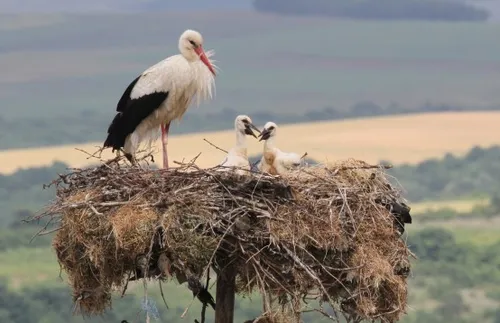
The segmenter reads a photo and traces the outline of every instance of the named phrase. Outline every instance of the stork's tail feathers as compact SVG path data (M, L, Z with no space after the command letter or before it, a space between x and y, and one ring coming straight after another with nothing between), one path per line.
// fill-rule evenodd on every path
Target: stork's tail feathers
M122 113L117 113L113 119L108 129L108 135L105 141L103 146L104 148L108 147L112 147L114 152L115 150L119 150L124 146L125 142L126 135L124 131L125 125L124 119Z

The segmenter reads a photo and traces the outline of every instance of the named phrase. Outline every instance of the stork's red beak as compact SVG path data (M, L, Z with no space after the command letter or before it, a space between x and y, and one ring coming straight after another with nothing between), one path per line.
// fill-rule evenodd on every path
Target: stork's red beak
M201 45L200 47L194 48L194 49L196 53L199 57L201 61L205 64L215 77L216 74L214 69L207 57Z

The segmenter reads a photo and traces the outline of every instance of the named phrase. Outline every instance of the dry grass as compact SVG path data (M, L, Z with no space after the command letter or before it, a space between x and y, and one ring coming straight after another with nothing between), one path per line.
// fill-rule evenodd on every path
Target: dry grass
M441 157L445 153L464 154L474 145L487 146L500 143L497 126L500 116L500 112L464 112L462 113L437 113L406 116L397 116L352 120L284 125L279 128L278 144L284 151L294 151L300 154L307 151L310 157L320 161L353 158L361 159L371 163L377 163L382 159L397 163L416 163L429 158ZM64 162L73 167L84 167L90 163L85 155L74 149L77 147L91 152L103 143L90 143L31 149L14 149L0 152L0 172L9 174L20 168L46 166L57 160ZM200 167L212 167L223 160L224 154L213 149L202 138L206 138L217 145L228 150L235 142L233 131L220 131L174 136L169 142L170 160L189 160L201 152L197 162ZM249 155L258 154L262 149L262 143L249 139ZM110 151L106 151L102 158L114 157ZM155 153L155 161L161 161L160 153ZM155 147L158 152L161 146L158 142ZM103 128L103 139L105 133Z
M185 280L186 276L201 279L211 266L218 273L229 265L236 276L237 292L243 294L259 291L265 295L264 302L267 313L282 315L281 306L289 311L308 311L313 309L327 316L323 308L315 308L304 302L305 298L320 300L356 322L362 319L379 319L383 322L395 322L405 313L407 304L407 279L410 269L409 250L400 236L399 226L390 205L403 201L398 190L389 185L382 168L351 159L329 167L319 166L295 171L281 178L259 173L240 176L214 169L201 169L191 164L176 168L156 171L146 168L124 166L118 161L83 170L76 170L54 182L57 186L57 197L45 212L34 218L47 217L60 224L53 243L60 264L67 274L77 305L85 314L99 314L111 305L111 293L114 288L124 289L131 276Z

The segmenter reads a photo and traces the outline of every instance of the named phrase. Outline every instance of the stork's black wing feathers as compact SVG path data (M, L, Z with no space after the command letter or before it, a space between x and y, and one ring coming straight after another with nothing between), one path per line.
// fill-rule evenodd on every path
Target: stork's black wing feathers
M124 146L126 137L134 131L141 122L158 108L167 99L169 92L153 92L134 99L130 97L131 92L141 76L139 76L133 81L129 85L118 102L116 110L118 111L108 128L108 135L104 143L104 147L112 147L113 151L118 150Z
M116 111L121 112L122 112L126 111L132 100L131 100L130 96L133 89L136 84L141 76L140 74L139 76L134 79L129 85L124 92L117 105L116 110Z

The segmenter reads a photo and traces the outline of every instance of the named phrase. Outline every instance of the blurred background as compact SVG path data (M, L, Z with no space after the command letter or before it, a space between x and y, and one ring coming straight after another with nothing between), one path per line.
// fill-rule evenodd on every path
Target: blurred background
M40 209L55 193L41 188L69 167L96 163L74 148L94 149L101 144L123 90L140 72L167 56L177 54L177 39L186 28L198 29L205 38L205 49L215 49L215 59L221 70L216 79L217 93L213 101L190 109L180 124L173 124L169 151L176 159L189 158L204 150L199 162L210 165L223 159L223 154L202 141L204 137L227 150L234 142L233 125L236 114L247 113L259 127L271 119L280 125L278 143L283 150L307 153L315 161L357 158L375 163L386 160L396 166L388 172L399 180L411 205L414 223L408 226L406 239L420 260L414 262L409 290L410 306L403 322L500 323L500 145L500 0L178 0L0 0L0 218L0 321L22 323L84 322L83 317L72 316L71 292L59 275L59 268L48 236L28 242L38 227L20 223L21 219ZM180 315L193 299L186 286L170 284L164 288L169 310L164 307L156 285L149 288L162 322L191 322L199 316L200 306L196 301L183 320ZM128 295L115 301L113 310L101 317L87 318L85 322L142 322L145 316L141 307L142 285L129 287ZM257 296L250 299L237 298L236 323L258 316L262 306ZM252 141L251 156L257 157L262 146ZM305 322L323 322L319 317L305 315Z

